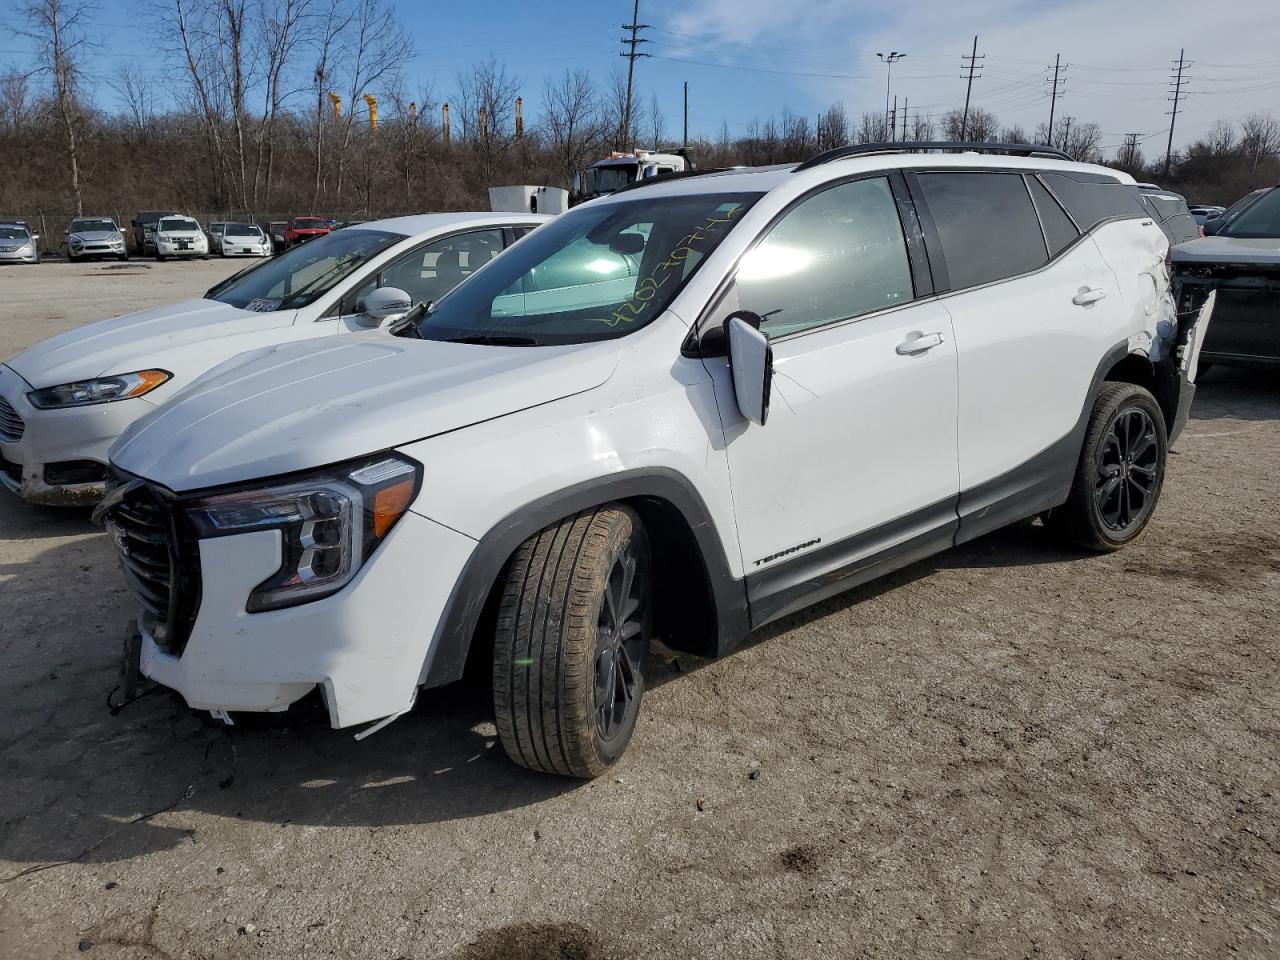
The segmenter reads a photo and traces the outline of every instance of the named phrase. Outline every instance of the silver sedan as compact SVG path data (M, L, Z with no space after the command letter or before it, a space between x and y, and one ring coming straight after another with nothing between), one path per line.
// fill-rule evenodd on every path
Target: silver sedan
M40 263L40 258L37 236L33 236L24 223L0 223L0 263Z
M67 255L69 261L108 256L121 260L128 260L128 253L124 235L119 226L111 218L87 217L73 219L66 234Z

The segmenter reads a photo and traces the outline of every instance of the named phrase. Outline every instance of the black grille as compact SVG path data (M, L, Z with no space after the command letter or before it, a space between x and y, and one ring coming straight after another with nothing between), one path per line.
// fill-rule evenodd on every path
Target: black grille
M0 396L0 438L10 442L15 442L21 439L25 431L25 423L23 419L8 401Z
M198 552L183 515L170 496L148 485L142 485L132 491L105 516L107 528L115 544L127 582L144 611L144 624L160 649L179 656L185 647L199 606L200 588Z

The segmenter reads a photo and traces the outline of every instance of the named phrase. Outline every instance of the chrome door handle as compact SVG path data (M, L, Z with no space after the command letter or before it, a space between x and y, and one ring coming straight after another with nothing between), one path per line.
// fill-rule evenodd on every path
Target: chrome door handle
M924 334L917 332L908 335L908 339L897 345L896 352L900 355L913 355L922 353L942 344L944 339L941 333Z
M1107 291L1100 288L1094 288L1082 287L1072 299L1072 303L1078 306L1086 306L1094 303L1106 297Z

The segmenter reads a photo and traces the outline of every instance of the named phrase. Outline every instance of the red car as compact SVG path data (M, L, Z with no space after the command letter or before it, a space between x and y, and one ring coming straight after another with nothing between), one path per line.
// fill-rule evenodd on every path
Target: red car
M318 217L303 216L291 218L287 223L284 234L284 245L286 249L305 241L332 232L332 227L328 220Z

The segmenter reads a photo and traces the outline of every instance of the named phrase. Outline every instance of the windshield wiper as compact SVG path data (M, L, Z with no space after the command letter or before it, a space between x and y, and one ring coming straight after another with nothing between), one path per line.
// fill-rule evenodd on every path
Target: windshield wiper
M539 343L535 338L496 334L476 334L459 337L447 338L442 342L487 345L514 346L534 346Z

